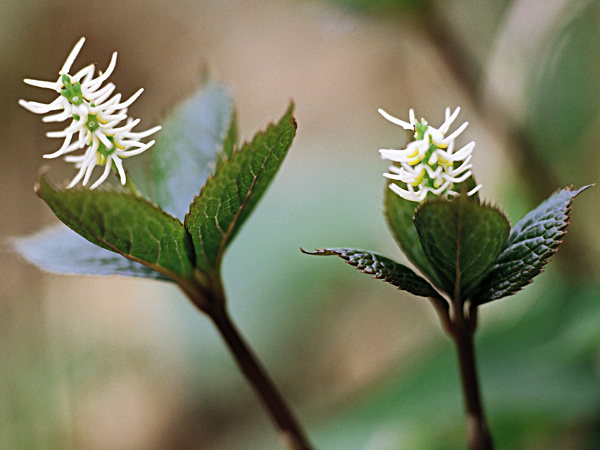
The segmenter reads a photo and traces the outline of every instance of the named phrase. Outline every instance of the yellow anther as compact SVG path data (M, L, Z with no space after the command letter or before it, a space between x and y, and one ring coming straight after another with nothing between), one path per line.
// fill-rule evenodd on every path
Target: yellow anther
M420 174L415 177L415 182L414 180L411 184L414 186L418 186L423 180L425 175L425 169L422 169Z

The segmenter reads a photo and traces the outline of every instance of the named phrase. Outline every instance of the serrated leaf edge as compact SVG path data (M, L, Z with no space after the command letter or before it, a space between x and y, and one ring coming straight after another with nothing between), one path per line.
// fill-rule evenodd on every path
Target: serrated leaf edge
M308 252L300 247L300 251L304 254L316 256L337 256L343 260L347 264L353 266L362 273L372 275L372 272L360 268L358 263L354 263L340 254L336 250L322 248L318 249L316 248L314 252ZM436 291L435 287L428 283L430 281L422 277L411 269L386 257L384 257L395 264L404 267L412 272L417 277L421 278L424 283L428 284L434 294L441 298L441 295ZM376 274L371 277L374 279L382 280L401 290L408 292L416 296L421 296L394 284L382 274ZM376 252L364 251L360 251L366 254L377 254Z
M214 174L209 174L205 183L202 187L199 193L195 195L185 216L183 224L186 230L189 228L186 225L192 209L196 203L201 197L211 182L218 177L226 162L234 163L237 155L241 154L246 146L250 146L257 138L266 136L270 129L277 127L278 122L271 120L264 129L257 132L250 141L246 140L240 145L235 145L230 160L224 153L224 158ZM239 217L243 211L253 191L260 174L264 169L267 163L268 158L262 165L259 171L254 178L245 198L241 201L240 206L228 228L224 234L220 244L214 269L218 270L223 253ZM293 114L295 103L291 101L285 113L283 114L282 119L290 113L290 119L294 129L297 130L297 123ZM204 250L204 245L201 250L207 262L209 259ZM198 237L202 240L200 233ZM296 130L293 135L295 137Z
M539 268L536 268L527 281L523 283L523 285L508 293L497 296L493 295L482 303L477 304L483 304L506 297L511 296L524 289L524 287L532 283L534 277L544 272L545 266L550 262L550 258L556 253L563 242L564 236L568 233L567 229L570 223L573 200L582 192L595 185L595 183L581 187L574 191L573 188L573 184L564 188L560 188L553 192L544 202L553 196L558 194L562 191L569 191L573 193L567 204L565 211L565 215L566 219L564 225L557 230L561 232L560 239L556 241L556 246L552 248L549 256L543 260ZM495 262L486 276L491 273L496 264ZM473 291L476 292L479 286L474 286ZM507 247L505 246L499 256L500 257ZM483 277L481 281L484 281L485 277Z
M510 235L511 229L511 225L510 220L505 212L501 208L500 206L489 201L487 199L482 202L481 198L477 196L466 197L466 200L485 208L498 212L508 226L508 233L506 239L507 240ZM413 223L416 228L416 222L418 214L428 205L433 204L440 204L458 201L462 194L448 200L441 198L436 198L425 201L418 206L413 217ZM490 265L488 271L480 275L479 280L483 280L491 271L495 264L495 262ZM429 260L429 255L424 251L426 257L434 268L434 263ZM472 292L476 289L477 285L471 287L470 292ZM498 256L505 250L503 248ZM452 292L447 294L453 294ZM436 287L441 288L436 285Z
M151 263L147 261L128 254L122 251L113 245L99 237L88 228L85 224L74 217L81 227L97 240L107 246L110 250L115 252L128 259L141 264L154 270L168 277L174 281L180 283L185 283L187 279L157 264ZM192 246L193 244L191 237L181 221L162 209L155 203L143 196L136 195L132 194L125 190L118 190L110 186L100 186L96 192L117 196L122 195L131 197L135 200L146 204L150 206L155 210L169 219L176 222L181 226L188 237ZM66 191L65 189L57 188L50 182L47 176L47 171L41 173L39 181L35 184L34 189L35 193L43 200L42 193L42 182L44 182L53 190L58 193ZM77 192L84 192L88 190L78 186L71 190ZM184 249L183 256L190 256L195 257L195 255L189 255ZM191 266L195 268L195 261L190 260Z

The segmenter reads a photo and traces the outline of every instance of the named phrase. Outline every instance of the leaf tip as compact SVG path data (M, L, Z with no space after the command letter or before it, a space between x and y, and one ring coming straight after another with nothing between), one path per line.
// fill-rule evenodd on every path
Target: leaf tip
M596 183L591 183L593 184L586 185L574 191L574 197L578 195L582 192L596 185ZM573 185L571 185L570 190L573 191Z
M337 253L333 251L324 248L318 249L316 248L314 252L308 252L304 250L304 249L300 247L300 249L303 254L320 256L324 256L337 255Z

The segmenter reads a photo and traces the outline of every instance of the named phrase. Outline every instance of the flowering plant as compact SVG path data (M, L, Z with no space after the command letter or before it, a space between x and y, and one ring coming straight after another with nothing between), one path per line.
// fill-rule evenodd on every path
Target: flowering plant
M25 80L30 85L55 90L60 96L48 104L20 100L20 104L34 113L60 112L43 118L45 122L72 121L63 131L47 133L50 138L65 138L59 150L44 157L52 159L66 154L65 161L75 163L79 171L66 189L55 188L43 173L35 190L65 225L77 234L64 227L50 229L30 237L16 240L17 251L40 267L53 272L111 275L116 274L158 279L175 282L198 308L212 319L242 370L260 398L290 449L311 450L310 445L296 419L265 371L233 325L225 306L225 293L221 277L221 265L225 251L268 187L288 152L296 131L292 103L280 120L255 136L250 142L238 143L235 116L231 99L226 89L212 82L207 83L199 93L172 113L165 123L158 140L143 144L140 140L158 131L160 126L141 132L131 131L140 121L127 118L127 108L141 95L142 89L122 103L120 94L110 97L116 87L111 83L101 87L115 68L116 52L105 72L94 79L94 66L88 66L70 76L71 67L84 42L83 37L68 56L56 82ZM123 168L122 159L142 153L153 145L153 171L143 193L136 188ZM107 179L112 167L127 189L96 188ZM86 187L95 165L105 165L104 172L89 189L73 188L81 179ZM84 148L84 154L73 157L70 153Z
M409 110L410 122L405 122L390 115L383 110L379 109L380 114L393 123L401 126L406 130L413 130L415 140L409 143L406 149L402 150L384 149L380 150L382 158L399 163L400 167L393 165L388 166L390 172L383 175L388 178L406 183L406 190L393 183L388 186L396 193L407 200L421 202L429 196L443 196L450 198L459 195L454 189L454 185L463 182L471 176L471 154L475 145L473 141L454 153L455 140L467 126L466 122L449 136L445 136L461 109L457 107L451 115L448 107L445 112L446 120L438 130L431 126L423 119L419 122L415 120L414 110ZM466 193L470 197L480 189L480 184ZM454 168L454 162L463 162L458 167Z
M141 120L128 118L127 109L142 93L143 89L139 90L125 102L121 102L121 93L109 99L116 87L112 82L102 86L115 69L117 53L113 53L110 64L105 72L94 79L95 65L88 65L73 75L69 75L70 70L86 39L82 37L72 50L60 71L58 80L54 82L25 79L27 84L56 91L60 94L55 100L48 104L19 100L20 105L35 113L42 114L62 110L58 113L43 118L43 122L60 122L71 119L72 123L62 131L46 133L49 138L65 138L62 145L56 152L43 156L47 158L55 158L86 147L84 154L77 156L65 156L66 161L75 163L79 171L67 188L73 187L83 178L83 185L87 185L95 165L105 165L105 171L89 189L94 189L107 179L113 164L120 177L121 184L125 185L127 179L121 159L142 153L153 145L155 141L144 144L138 141L157 132L161 127L157 126L143 132L131 131ZM118 126L123 120L127 120L126 125ZM74 135L78 135L76 141L72 143Z
M56 82L25 80L30 85L55 90L60 96L48 104L21 100L20 105L37 114L60 111L43 118L44 122L72 121L63 131L47 133L49 137L64 139L62 147L45 158L64 156L80 170L66 189L57 188L42 174L35 190L67 227L54 228L15 242L20 253L44 269L57 272L111 275L116 274L159 279L176 283L197 308L211 317L245 375L256 391L290 450L312 450L300 425L259 362L236 330L227 311L221 268L224 253L272 181L290 147L296 130L292 104L280 120L247 142L239 145L233 105L226 89L208 82L200 93L171 114L156 142L139 142L162 128L157 126L141 133L132 130L140 122L127 117L127 108L141 95L141 89L123 103L112 82L102 86L116 66L116 52L105 72L94 79L94 66L88 66L70 76L71 67L83 44L82 38L67 58ZM572 200L585 189L565 188L550 197L511 228L503 211L479 199L480 186L474 182L471 160L474 141L455 151L455 141L467 127L467 122L448 134L460 111L447 109L444 123L436 129L410 111L408 123L379 110L385 118L413 133L414 140L404 149L380 149L382 158L392 161L386 176L385 213L389 227L408 259L421 274L378 253L348 248L317 249L312 255L338 255L357 268L417 296L429 298L458 351L467 420L467 439L470 450L490 450L493 445L480 395L473 341L479 305L517 293L538 274L558 247L569 223ZM134 187L121 160L142 153L152 146L153 170L143 192ZM107 179L112 169L128 189L97 187ZM84 190L96 165L105 165L103 173L89 188ZM85 153L75 156L69 154L83 148Z
M378 110L386 119L414 133L414 139L404 150L380 149L381 157L400 165L391 165L384 175L388 180L385 196L385 214L390 230L407 257L423 276L379 253L348 248L324 248L308 254L315 255L336 255L376 279L381 279L417 296L428 298L438 314L445 330L455 343L458 355L465 403L468 446L470 450L491 450L493 446L480 395L473 342L473 336L477 326L478 307L483 304L516 293L538 275L560 244L568 226L573 198L590 186L578 189L566 188L557 192L529 213L511 229L507 216L496 207L481 201L478 192L482 186L476 184L472 174L470 160L475 143L471 142L455 152L454 141L466 129L466 122L450 135L445 136L459 112L459 107L451 115L448 107L444 122L440 128L431 127L424 119L417 121L411 108L409 123Z

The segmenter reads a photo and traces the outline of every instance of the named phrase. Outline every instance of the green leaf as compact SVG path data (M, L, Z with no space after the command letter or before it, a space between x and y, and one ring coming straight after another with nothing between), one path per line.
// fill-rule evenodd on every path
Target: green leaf
M277 124L271 124L266 131L257 134L251 142L243 145L241 150L234 152L231 160L224 161L214 176L210 177L200 193L193 202L183 224L191 235L196 253L196 266L206 272L217 270L225 250L264 193L277 172L290 147L296 131L296 123L292 115L293 103L287 111Z
M222 150L217 155L217 157L214 174L221 166L225 160L229 160L233 157L233 153L235 152L238 139L237 122L237 118L234 110L231 117L230 126L224 139L222 145Z
M456 285L460 287L460 297L463 301L467 299L476 283L490 270L505 244L510 231L510 226L506 217L496 208L480 203L477 199L469 198L464 195L460 195L451 201L437 200L426 202L419 207L415 214L415 225L424 251L439 277L443 289L455 299L456 293Z
M180 281L191 278L194 256L191 240L181 222L166 213L142 197L134 196L130 194L113 190L100 189L95 191L78 189L58 190L51 185L43 174L35 191L43 199L63 223L94 244L117 253L131 260L144 265L176 281Z
M143 265L125 258L120 255L93 244L64 225L49 227L31 236L14 238L10 239L14 250L31 263L47 272L63 274L111 275L131 276L166 280L170 280L162 274Z
M391 190L389 186L392 182L388 181L384 194L384 212L390 229L401 249L410 262L416 267L436 285L440 286L441 284L435 271L426 256L423 250L413 221L415 212L419 204L405 199L401 197Z
M208 176L213 173L224 158L231 156L237 135L236 126L233 111L233 102L226 88L214 82L210 82L203 86L196 96L178 106L163 124L163 128L157 135L156 142L152 149L153 161L154 195L155 200L163 209L183 221L191 202L204 184Z
M384 212L390 229L394 237L405 255L409 260L413 264L428 278L437 286L441 286L441 283L434 269L423 250L417 231L414 224L414 215L419 203L407 200L401 197L388 187L394 181L388 180L384 194L384 204L385 208ZM473 175L464 182L467 191L472 190L476 185ZM479 196L476 192L470 199L479 201Z
M554 194L520 220L513 228L503 250L488 275L479 283L473 296L476 303L481 304L513 294L531 282L533 278L540 273L552 254L556 252L563 236L570 221L572 200L580 193L591 186L589 185L576 190L571 187L561 190Z
M336 249L323 249L312 252L306 252L301 249L303 253L311 255L336 255L347 261L347 263L357 267L364 273L372 274L374 279L382 279L403 290L407 291L417 296L430 297L438 297L439 295L433 287L424 279L409 268L377 253L345 248L340 248Z

